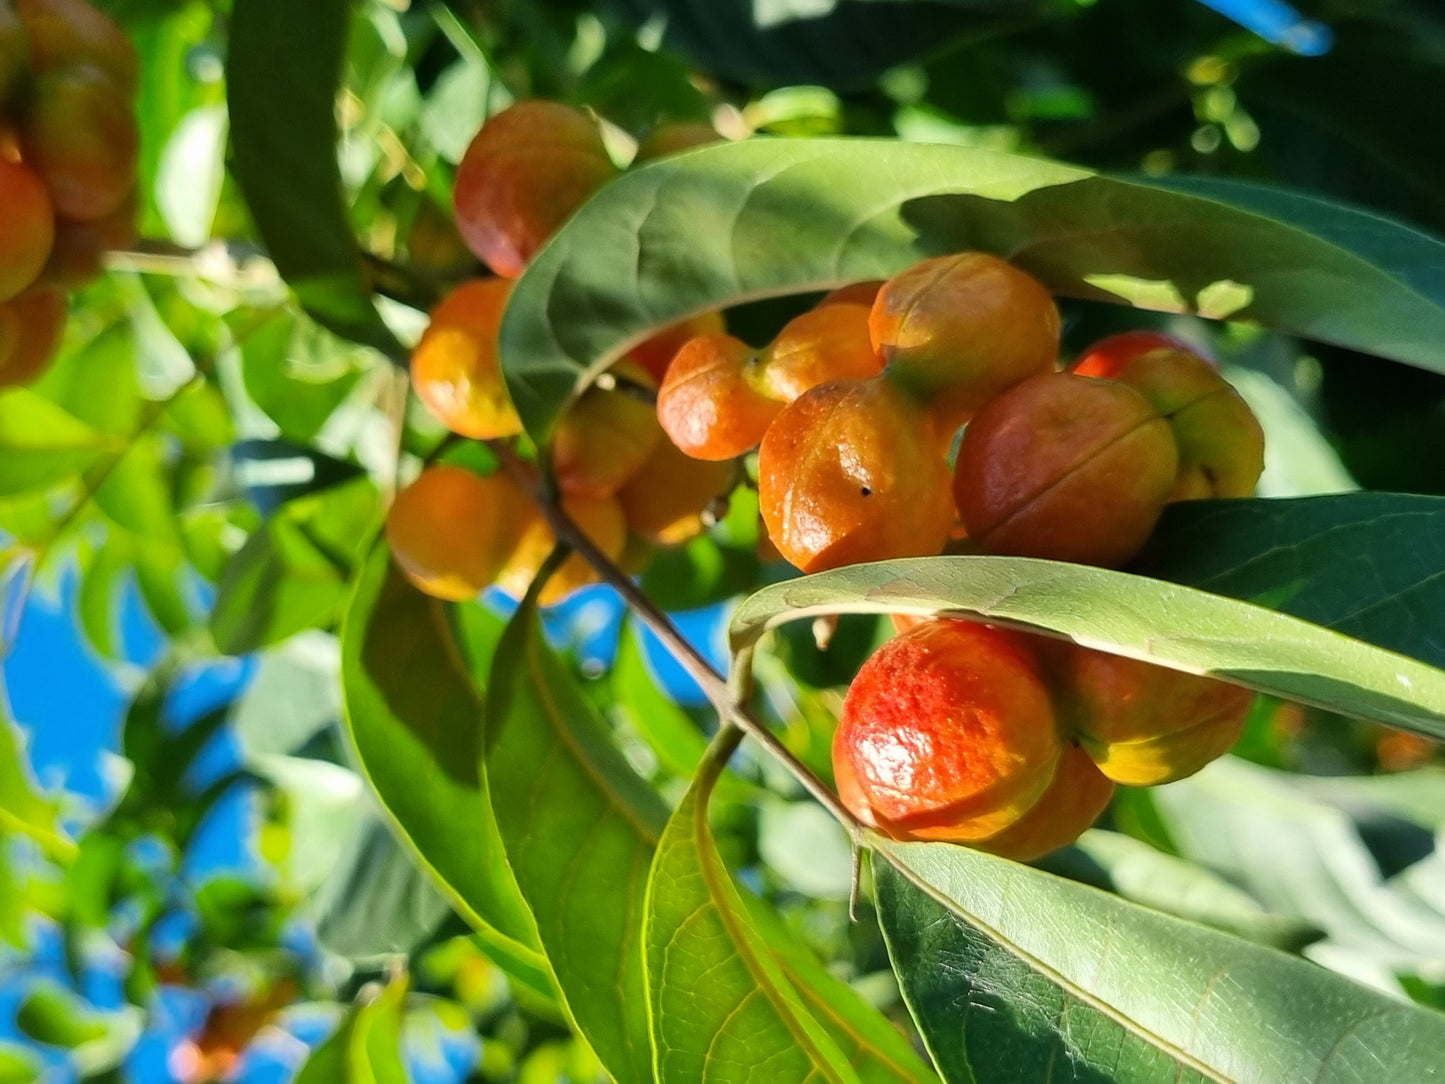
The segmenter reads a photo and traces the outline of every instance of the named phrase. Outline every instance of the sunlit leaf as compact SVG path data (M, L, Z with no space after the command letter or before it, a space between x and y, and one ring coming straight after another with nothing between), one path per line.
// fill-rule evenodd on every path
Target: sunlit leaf
M788 619L838 612L928 614L946 610L964 611L986 620L1069 636L1080 643L1191 672L1208 674L1288 698L1445 738L1445 672L1297 619L1249 604L1152 579L1091 567L1023 558L974 556L907 559L852 566L765 587L742 604L731 621L734 651L754 643L767 629Z
M927 255L977 248L1008 256L1058 294L1252 320L1279 329L1445 372L1445 245L1428 235L1370 213L1310 196L1238 183L1111 178L1053 162L962 147L853 139L755 139L703 148L630 171L585 204L531 264L511 297L500 340L508 387L530 434L544 438L563 407L590 375L657 327L692 313L757 298L888 277Z
M1048 1079L1064 1064L1076 1080L1129 1082L1225 1080L1235 1084L1432 1079L1445 1038L1445 1016L1390 998L1292 956L1146 908L1016 863L948 844L901 843L877 838L874 871L885 935L906 999L945 1078L951 1081Z

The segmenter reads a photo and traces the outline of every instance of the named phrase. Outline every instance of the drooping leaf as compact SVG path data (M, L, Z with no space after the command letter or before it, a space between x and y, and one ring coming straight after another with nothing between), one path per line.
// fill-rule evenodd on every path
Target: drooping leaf
M234 172L261 235L277 267L306 310L325 328L399 358L405 354L376 312L345 209L337 153L336 109L352 7L346 0L320 0L298 7L287 0L236 0L230 22L226 78Z
M1445 563L1445 497L1363 492L1300 499L1185 502L1169 506L1149 546L1130 570L1260 604L1439 666L1445 666L1445 586L1438 572Z
M648 868L667 810L656 792L639 778L610 740L604 724L569 673L544 643L534 603L524 600L497 647L491 673L484 763L488 789L511 869L535 919L538 933L572 1017L596 1054L617 1080L647 1079L651 1066L641 948L643 915L638 905L646 889Z
M511 877L480 769L484 696L466 669L444 604L419 592L392 566L385 545L374 548L361 574L345 620L342 635L342 675L347 732L359 762L403 842L434 877L454 907L485 934L498 964L542 994L552 988L545 961L537 950L533 923Z
M891 1025L848 989L786 942L763 907L744 898L723 863L707 824L706 805L732 745L713 744L689 791L667 824L653 862L646 904L646 967L657 1080L752 1081L764 1066L768 1081L923 1082L934 1078Z
M957 1081L1053 1079L1065 1066L1071 1080L1115 1084L1220 1080L1234 1083L1428 1081L1438 1073L1445 1036L1445 1016L1380 994L1305 961L977 851L945 844L900 843L877 838L874 872L885 935L906 999L946 1080Z
M1257 321L1271 327L1445 372L1445 247L1436 239L1368 212L1291 192L1238 183L1162 182L1101 176L1052 162L962 147L852 139L757 139L703 148L629 172L584 205L529 267L510 299L500 345L509 389L530 434L544 439L563 406L589 376L650 332L687 314L752 299L888 277L927 255L978 248L1008 257L1062 295Z
M263 524L226 563L209 623L220 650L238 655L281 640L294 633L331 622L344 604L352 571L373 528L377 510L377 493L370 480L361 479L289 502Z
M1191 672L1206 674L1303 702L1445 738L1445 671L1254 605L1147 578L1091 567L1023 558L960 556L897 560L838 569L765 587L743 603L733 616L730 633L735 652L752 644L769 628L787 619L840 612L929 614L949 609L974 614L985 620L1069 636L1081 644Z

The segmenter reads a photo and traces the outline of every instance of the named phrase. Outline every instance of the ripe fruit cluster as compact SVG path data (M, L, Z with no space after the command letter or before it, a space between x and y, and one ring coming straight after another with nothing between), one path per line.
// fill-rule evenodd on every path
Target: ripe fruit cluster
M595 122L584 113L554 102L526 100L496 115L478 132L460 163L453 197L463 240L500 276L463 282L436 307L411 359L412 386L425 407L455 433L475 440L502 440L521 434L521 423L508 397L498 361L497 335L514 278L563 221L597 188L616 174ZM610 559L630 565L652 546L682 543L702 531L706 512L737 481L735 464L691 459L664 438L653 404L658 379L680 344L695 335L722 333L721 317L707 313L664 330L644 342L582 394L557 427L548 454L564 511ZM457 466L429 466L396 500L388 519L388 537L397 562L421 589L448 600L471 597L493 582L514 595L522 595L556 542L548 524L517 481L503 473L483 477ZM693 125L661 128L639 149L639 158L682 150L717 134ZM539 600L552 604L595 578L589 566L575 555L553 575Z
M136 51L122 30L108 17L82 0L0 0L0 386L26 382L38 376L54 355L67 312L66 290L99 273L101 253L134 241L138 132L134 114L139 72Z
M839 797L860 819L897 838L960 842L1026 862L1071 842L1103 812L1117 784L1149 786L1184 778L1227 750L1239 737L1252 699L1247 689L1043 637L947 617L909 623L863 665L848 692L832 750Z
M759 498L771 542L807 573L864 561L936 554L952 543L985 553L1038 557L1117 567L1138 554L1169 500L1248 496L1263 469L1263 433L1246 404L1210 363L1178 341L1149 331L1115 336L1092 345L1067 370L1058 366L1059 317L1048 291L1024 272L989 254L964 253L921 261L889 281L844 288L792 322L761 352L721 333L697 337L683 345L664 377L658 398L658 418L677 446L700 459L726 459L758 446ZM1028 861L1071 841L1100 815L1117 784L1154 785L1189 775L1234 744L1251 698L1235 686L1080 647L955 619L916 623L868 660L849 689L833 752L839 795L858 817L899 838L952 840ZM962 426L953 469L947 461Z
M758 445L759 494L769 537L782 555L807 572L865 561L936 554L963 532L976 551L1057 559L1115 567L1136 555L1168 500L1246 496L1263 467L1263 434L1246 404L1210 363L1174 339L1143 332L1113 337L1090 347L1070 371L1058 370L1059 320L1052 298L1038 282L1001 259L981 252L925 259L884 284L861 284L832 295L785 327L777 340L759 352L722 334L686 342L663 380L657 406L662 425L680 448L703 459L728 458ZM951 473L947 460L960 426L967 426Z

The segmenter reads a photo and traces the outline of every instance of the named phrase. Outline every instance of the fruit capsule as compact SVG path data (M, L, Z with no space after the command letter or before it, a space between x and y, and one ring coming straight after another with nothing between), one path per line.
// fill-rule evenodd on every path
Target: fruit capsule
M46 281L68 287L80 285L94 278L103 270L103 254L125 248L135 243L138 234L137 225L139 189L134 187L119 208L103 218L86 222L56 218L54 242L43 275Z
M685 343L696 336L725 333L725 325L721 313L706 311L668 326L657 332L628 352L628 359L640 366L659 384L664 380L670 363Z
M785 407L768 429L759 451L759 503L769 536L781 555L805 572L888 558L933 555L941 552L954 521L945 448L928 414L881 377L867 380L835 381L816 386Z
M28 35L31 62L35 71L42 74L79 64L91 64L102 70L113 83L117 92L128 102L134 98L138 87L140 69L138 53L123 29L107 15L85 0L12 0Z
M1192 774L1228 750L1238 740L1249 712L1253 694L1243 687L1062 641L1045 641L1039 653L1054 692L1060 723L1066 735L1080 743L1108 778L1126 785L1147 786L1170 782Z
M701 146L723 141L724 137L709 124L697 122L665 121L654 127L650 133L640 141L633 161L633 165L639 165Z
M471 142L459 164L453 194L459 229L468 246L498 275L516 279L539 248L589 196L619 172L609 158L597 124L583 112L559 103L534 100L519 102L489 119Z
M681 346L668 369L657 396L657 418L670 440L690 457L707 460L728 460L742 454L758 444L784 404L762 394L744 374L758 362L749 345L730 335L714 333L694 337Z
M39 285L0 305L0 387L27 383L39 376L52 360L60 343L68 308L66 292L48 285Z
M46 73L35 79L29 104L19 124L23 159L38 173L49 191L56 213L72 220L91 221L107 217L121 208L135 185L140 136L131 103L117 91L115 81L105 70L91 64L77 64Z
M739 476L735 461L708 461L691 458L667 440L661 440L640 468L617 493L630 531L649 541L664 545L682 543L702 532L705 525L703 516L710 506L731 491Z
M1000 832L972 843L976 848L1021 862L1028 862L1072 843L1097 820L1107 806L1114 792L1114 783L1100 771L1086 751L1075 745L1065 744L1054 777L1038 800L1015 822Z
M1048 373L1028 379L985 405L965 431L955 467L954 496L971 542L990 553L1045 558L1114 567L1129 561L1147 541L1175 481L1179 456L1169 426L1136 390L1119 383L1062 373Z
M1169 500L1244 497L1251 495L1264 467L1264 432L1249 406L1209 361L1182 344L1153 332L1134 332L1111 337L1097 343L1082 356L1073 371L1085 375L1108 375L1138 390L1169 423L1179 449L1180 469Z
M451 293L430 313L430 323L413 352L410 367L413 386L421 402L452 431L476 439L504 438L521 432L521 424L504 386L497 349L497 334L511 286L510 280L493 278L466 282Z
M515 598L521 598L556 545L556 536L543 516L535 510L523 525L521 537L497 578L497 585ZM615 562L625 553L627 541L626 523L621 506L615 498L592 500L581 498L563 498L561 509L607 557ZM573 553L556 570L539 595L539 605L548 606L560 602L579 588L598 582L598 574L580 554Z
M791 402L813 387L831 380L864 379L881 373L883 363L873 349L868 332L868 306L850 301L837 300L823 303L789 321L770 344L760 354L753 374L755 387L768 397L783 402Z
M446 600L465 600L475 596L497 578L521 539L525 525L538 514L523 491L508 476L499 473L483 477L461 467L443 464L428 467L412 484L398 493L386 519L386 533L396 564L421 591Z
M626 361L618 363L605 378L587 389L557 425L551 445L551 462L560 490L565 495L594 499L611 497L636 473L664 436L651 398L656 386L641 368Z
M1059 344L1059 315L1050 294L1038 281L1006 261L985 253L967 252L922 261L884 283L873 305L869 319L873 346L887 364L887 376L934 412L942 429L952 432L988 401L1019 381L1054 368Z
M54 213L48 193L40 177L26 165L0 156L0 302L13 298L37 280L50 254L54 238Z
M8 0L0 0L0 114L6 113L13 99L19 95L30 74L29 46L25 28Z
M921 623L884 644L863 664L848 691L833 745L833 762L839 797L857 817L898 838L970 841L995 836L1020 820L1044 794L1053 779L1062 749L1051 699L1027 637L1007 630L956 619L942 618Z

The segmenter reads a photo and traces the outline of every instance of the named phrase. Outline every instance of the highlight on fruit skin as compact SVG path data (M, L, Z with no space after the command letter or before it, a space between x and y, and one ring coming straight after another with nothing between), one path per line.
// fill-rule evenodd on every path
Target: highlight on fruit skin
M1227 751L1239 740L1254 698L1248 689L1225 682L1090 648L1067 641L1040 640L1040 656L1054 694L1060 722L1066 735L1088 753L1103 773L1117 783L1150 787L1190 776Z
M440 464L427 467L411 485L399 491L388 513L384 530L396 564L418 589L437 598L456 601L471 599L495 581L515 552L529 523L539 515L523 490L505 473L480 476L460 466Z
M1135 556L1149 537L1176 482L1179 454L1169 425L1140 393L1121 383L1062 373L1046 373L1026 380L986 404L964 432L955 467L954 496L970 540L986 552L1118 567Z
M657 418L672 443L694 459L729 460L746 452L758 444L784 404L761 393L745 373L758 362L754 351L740 339L723 333L709 333L689 339L674 356L657 394Z
M711 311L694 315L660 329L628 352L627 358L643 368L657 384L661 384L673 359L685 343L696 336L725 333L725 322L721 313Z
M1147 329L1138 329L1111 335L1096 341L1080 352L1068 370L1078 375L1117 380L1128 366L1145 354L1158 350L1181 350L1193 352L1191 347L1184 341L1164 333Z
M937 555L948 539L955 517L944 443L927 412L880 376L867 380L833 381L814 387L784 408L767 430L758 454L759 503L770 541L785 558L805 573L887 558Z
M521 433L522 425L505 388L497 346L497 335L512 284L504 278L476 279L458 286L431 311L429 325L412 353L410 369L414 391L429 411L454 432L476 439L504 438Z
M529 100L518 102L490 118L471 141L457 169L453 198L459 230L470 249L497 274L507 278L518 278L534 254L592 193L619 173L609 157L596 122L578 109L552 101Z
M833 763L839 799L861 820L897 838L972 842L995 837L1020 821L1044 797L1054 779L1063 750L1052 701L1027 636L1009 630L953 618L940 618L920 623L882 645L862 666L848 690L833 744Z
M878 293L870 314L872 344L886 364L886 375L936 415L940 427L951 432L970 419L988 401L1024 379L1054 369L1059 345L1059 315L1050 293L1034 277L989 253L966 252L926 259L888 280Z

